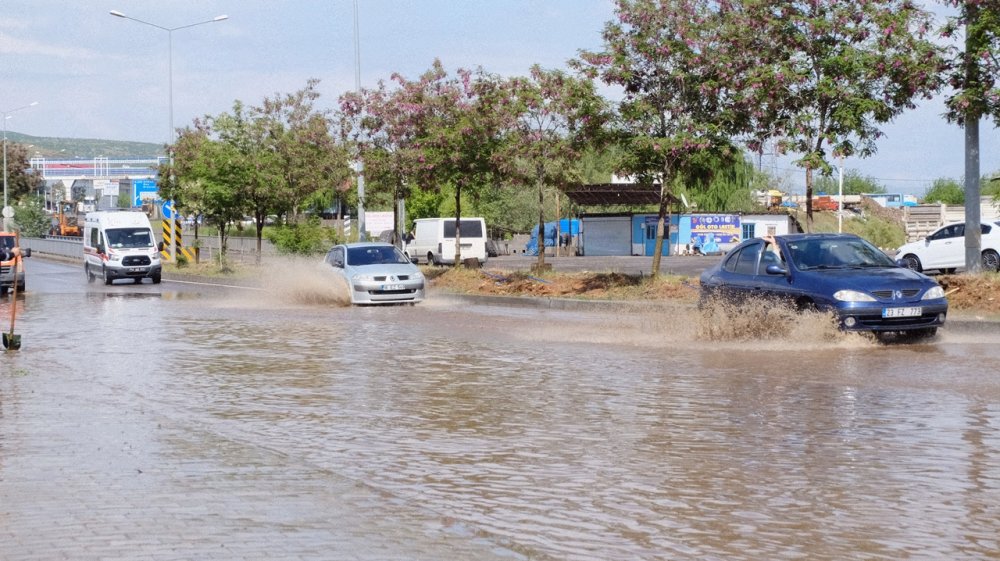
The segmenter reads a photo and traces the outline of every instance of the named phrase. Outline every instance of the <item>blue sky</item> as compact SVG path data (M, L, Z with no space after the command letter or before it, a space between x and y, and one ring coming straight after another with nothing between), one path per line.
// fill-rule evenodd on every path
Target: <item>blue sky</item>
M18 111L7 121L8 130L32 135L165 142L169 135L168 32L110 15L111 9L170 29L227 14L229 20L173 31L173 123L180 128L198 116L229 111L235 99L254 105L267 96L299 90L310 77L320 79L321 105L333 108L339 95L355 87L353 0L2 0L0 8L0 112L38 101L38 106ZM448 69L480 66L499 75L524 74L533 63L560 68L581 49L599 49L602 25L614 15L611 0L359 0L362 86L372 86L395 71L414 78L439 57ZM942 121L942 99L925 102L887 127L877 155L867 159L848 159L844 164L880 181L892 191L921 194L936 177L964 177L963 130ZM1000 132L988 121L980 130L982 172L1000 171ZM789 189L801 190L805 174L791 165L791 158L765 158L762 164L784 178Z

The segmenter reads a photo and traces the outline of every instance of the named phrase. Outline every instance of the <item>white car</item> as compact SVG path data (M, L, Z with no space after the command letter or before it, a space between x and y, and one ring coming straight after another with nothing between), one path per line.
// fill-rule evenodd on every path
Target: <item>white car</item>
M956 268L965 268L965 222L949 224L940 228L922 240L906 244L897 249L896 258L903 266L920 272L928 270L937 270L944 273L953 273ZM1000 221L989 221L981 223L981 253L983 271L1000 272Z
M425 290L425 279L420 270L401 251L391 244L378 242L363 242L333 246L326 255L325 262L344 278L349 290L352 304L385 304L416 303L424 300Z

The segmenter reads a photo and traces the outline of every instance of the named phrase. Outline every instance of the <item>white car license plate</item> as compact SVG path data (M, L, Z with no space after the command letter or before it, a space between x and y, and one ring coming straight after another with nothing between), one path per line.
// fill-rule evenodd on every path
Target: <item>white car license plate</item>
M910 317L920 316L922 313L922 307L903 307L901 308L884 308L882 316L883 318Z
M127 269L130 272L144 272L146 268L142 267L131 267Z
M382 290L389 291L402 290L404 289L404 285L400 284L390 284L386 285L382 285Z

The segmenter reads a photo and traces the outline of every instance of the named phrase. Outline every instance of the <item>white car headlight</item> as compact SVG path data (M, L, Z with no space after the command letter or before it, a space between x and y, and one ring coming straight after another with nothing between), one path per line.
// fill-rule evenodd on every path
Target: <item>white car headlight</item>
M934 286L934 287L926 291L922 297L921 300L937 299L945 297L944 290L939 286Z
M368 274L362 274L358 273L358 274L353 275L352 280L357 281L371 281L373 280L373 276Z
M876 301L874 297L865 293L853 290L840 290L833 295L836 300L847 302L872 302Z

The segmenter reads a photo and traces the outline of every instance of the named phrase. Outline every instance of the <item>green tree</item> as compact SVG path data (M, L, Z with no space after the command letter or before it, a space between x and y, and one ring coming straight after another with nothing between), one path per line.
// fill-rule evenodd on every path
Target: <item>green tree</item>
M17 143L12 143L8 141L7 146L6 163L8 203L12 204L26 196L37 194L44 184L42 178L33 171L30 166L28 150L24 145Z
M729 60L715 60L719 51L716 36L722 13L707 2L691 0L617 0L615 19L604 26L602 51L581 53L582 62L573 63L591 76L625 89L618 111L626 158L618 165L620 170L647 184L660 183L660 197L652 275L658 274L669 219L670 205L676 198L673 192L679 178L705 176L705 162L736 158L728 138L734 122L725 102L730 98L730 88L719 71Z
M230 141L212 137L214 133L210 123L221 123L229 127L234 120L230 117L195 122L195 127L183 130L174 145L175 160L172 177L160 185L161 196L166 199L174 200L177 206L202 216L210 224L216 226L220 242L220 264L225 270L229 235L232 225L242 219L250 209L244 191L253 173L252 164L248 163L246 154ZM237 102L237 114L242 106ZM231 141L234 135L227 135Z
M948 178L937 178L923 195L922 201L926 203L942 203L950 205L963 205L965 202L965 192L962 184L954 179Z
M724 25L718 26L719 55L714 59L721 73L735 84L737 123L748 128L749 138L777 137L781 148L803 155L796 163L806 170L807 229L812 219L813 172L830 173L829 156L874 155L881 126L913 106L916 98L932 96L940 87L941 49L930 39L930 16L909 0L885 0L877 2L845 2L841 0L741 0L723 14Z
M48 233L51 226L51 220L45 212L43 198L36 195L30 195L21 198L20 203L14 206L14 223L22 235L29 237L43 237Z
M964 26L964 49L954 50L947 72L947 79L954 93L947 98L948 112L945 117L965 129L965 203L966 209L965 248L966 271L974 273L981 270L980 195L981 191L979 163L979 124L982 117L991 116L996 124L1000 124L1000 23L1000 4L995 0L945 0L945 3L958 9L958 16L950 19L942 31L945 37L953 37L959 28Z
M873 178L862 175L858 170L853 169L849 169L844 171L843 188L843 195L875 194L886 193L886 188ZM839 175L835 172L831 175L823 175L816 179L814 186L814 191L822 192L828 195L834 195L838 193L840 189Z
M319 81L311 78L305 88L294 93L266 98L261 106L253 111L255 118L262 121L270 144L277 157L275 162L282 180L274 185L269 192L275 197L270 206L270 214L282 215L291 212L296 215L314 193L331 193L350 176L346 151L342 145L335 142L330 132L330 121L327 114L314 108L320 94L316 91ZM258 256L260 251L260 235L263 225L258 223Z
M707 176L707 183L700 185L694 180L685 183L680 189L694 210L720 212L750 212L759 209L759 205L754 196L753 191L767 189L767 176L756 171L751 163L741 159L733 161L725 160L714 164L714 171Z

